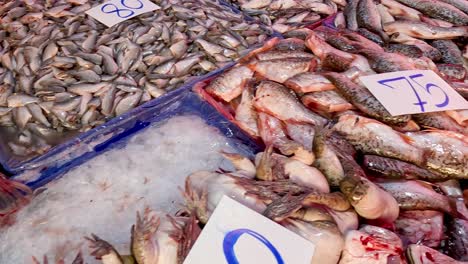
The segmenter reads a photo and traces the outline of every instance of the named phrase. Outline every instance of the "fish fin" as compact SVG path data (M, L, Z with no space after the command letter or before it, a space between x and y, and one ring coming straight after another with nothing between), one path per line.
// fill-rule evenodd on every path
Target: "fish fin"
M293 215L303 207L302 202L307 195L293 196L288 194L276 200L269 204L263 213L264 216L277 222L280 222Z
M72 263L73 264L82 264L84 263L83 256L81 251L79 251Z
M257 167L257 173L256 177L261 180L267 181L271 181L274 180L274 177L272 169L272 165L271 156L273 152L273 147L272 145L268 145L263 153L260 161Z
M28 201L29 196L32 195L32 190L26 185L22 183L15 181L7 179L2 175L0 173L0 216L8 215L16 211L21 204Z
M117 256L121 259L121 257L111 244L104 240L99 237L93 233L92 232L91 237L83 237L90 242L89 246L90 250L92 250L90 254L98 260L101 260L103 256L109 255L113 252L115 252Z
M413 144L414 142L414 140L409 136L405 134L400 134L400 135L403 140L404 141L409 144Z

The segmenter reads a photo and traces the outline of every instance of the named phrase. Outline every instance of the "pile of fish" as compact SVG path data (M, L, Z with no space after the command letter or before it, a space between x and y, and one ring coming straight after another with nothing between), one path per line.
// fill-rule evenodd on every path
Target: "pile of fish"
M228 2L241 10L247 15L281 33L285 33L291 30L300 28L311 25L320 20L335 13L346 5L346 0L228 0Z
M362 257L369 263L380 263L381 259L395 258L404 263L402 252L406 249L410 263L431 263L438 259L468 260L468 213L467 209L468 147L466 110L392 116L360 81L359 76L402 70L430 69L438 72L433 62L425 57L413 58L385 51L382 47L355 32L344 29L338 30L320 27L315 30L301 29L293 32L296 37L282 40L272 39L263 47L253 51L237 65L210 81L196 85L195 90L250 135L261 140L266 146L265 152L257 157L256 166L250 164L233 173L197 173L189 177L189 184L202 201L208 200L204 213L197 211L199 220L203 222L208 218L222 192L229 195L255 210L282 224L300 220L305 225L326 219L334 224L334 228L341 231L342 248L333 237L338 249L332 253L329 245L324 245L323 254L334 254L334 258L328 255L321 257L319 244L316 263L337 263L341 255L340 263L362 263ZM238 158L239 164L247 164L247 160Z
M268 37L269 31L255 23L245 22L242 15L233 13L230 9L214 1L205 0L201 1L158 0L152 1L160 7L153 12L146 13L108 28L84 13L103 1L59 0L55 1L10 1L0 6L0 124L2 138L8 138L8 144L14 154L24 156L39 154L66 138L99 125L181 85L194 76L199 76L221 67L245 54L250 46L263 42Z
M467 72L468 66L468 46L467 42L468 32L468 2L464 0L383 0L378 3L372 0L349 0L344 10L337 15L335 22L336 26L359 32L362 35L380 45L388 52L404 54L413 58L426 57L437 63L437 67L442 74L451 79L462 82L468 78Z

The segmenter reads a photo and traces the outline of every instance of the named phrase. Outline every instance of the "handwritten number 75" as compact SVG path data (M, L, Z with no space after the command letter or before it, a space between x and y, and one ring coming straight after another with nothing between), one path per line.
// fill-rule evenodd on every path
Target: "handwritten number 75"
M377 82L382 85L392 89L396 89L395 87L390 85L389 83L402 80L406 81L411 88L415 95L417 102L413 105L419 105L422 113L426 111L424 105L428 103L427 101L423 101L420 96L417 90L413 84L413 82L418 86L424 89L429 95L433 95L431 91L434 88L438 88L444 95L444 100L440 103L435 104L436 107L441 108L447 106L449 103L449 98L445 91L440 87L433 83L428 83L424 86L415 80L418 78L423 77L423 74L416 74L406 77L399 77L381 80Z
M137 10L143 8L143 3L139 0L120 0L120 4L126 8L120 8L117 6L111 3L106 4L101 7L101 11L104 13L108 14L115 13L121 18L127 18L134 15L136 13L132 10ZM132 5L129 4L132 3Z

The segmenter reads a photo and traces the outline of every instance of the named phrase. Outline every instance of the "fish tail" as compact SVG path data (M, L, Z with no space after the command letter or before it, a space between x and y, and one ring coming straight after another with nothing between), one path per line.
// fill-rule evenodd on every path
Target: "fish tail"
M27 198L32 194L32 190L26 185L16 181L10 180L6 178L0 174L0 216L8 215L12 213L17 210L18 206L22 203L28 200Z

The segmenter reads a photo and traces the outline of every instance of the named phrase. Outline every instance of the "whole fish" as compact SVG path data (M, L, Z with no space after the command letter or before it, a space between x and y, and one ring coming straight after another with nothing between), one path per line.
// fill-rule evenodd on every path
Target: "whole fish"
M468 25L468 14L467 14L450 4L444 3L443 1L429 0L396 0L399 2L418 10L423 13L431 17L444 20L453 23L457 25Z
M310 111L294 96L289 92L287 88L280 84L270 81L262 81L257 87L256 95L254 101L254 107L258 110L272 115L283 121L302 122L317 125L323 125L326 123L326 119Z
M412 21L398 20L398 21L387 23L383 25L383 28L386 33L390 35L396 33L403 33L410 36L423 39L452 39L468 35L468 26L461 26L448 28L437 26L433 26L423 22Z
M366 88L356 84L350 79L337 73L328 73L324 75L335 85L335 86L340 94L349 101L360 110L370 116L387 123L400 126L408 122L412 118L408 115L392 116L374 96Z
M395 158L413 163L419 165L424 164L424 151L421 149L413 145L413 140L408 136L398 132L386 125L375 120L356 115L347 114L340 116L338 123L335 124L334 129L345 137L354 147L363 152L369 154L374 154L387 157Z
M419 179L429 181L443 181L449 178L449 176L439 173L433 172L428 170L406 162L396 159L384 157L373 155L365 155L364 157L363 164L368 170L374 173L373 175L376 176L383 177L391 179L402 179L415 180Z

